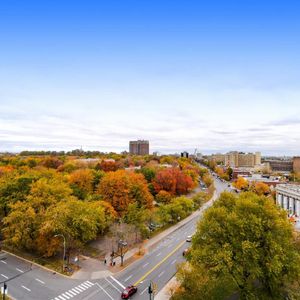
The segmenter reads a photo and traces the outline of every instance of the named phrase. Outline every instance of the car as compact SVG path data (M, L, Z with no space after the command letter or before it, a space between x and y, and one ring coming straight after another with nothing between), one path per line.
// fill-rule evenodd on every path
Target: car
M121 296L122 299L128 299L134 294L137 292L137 287L133 285L129 286L127 286L122 293Z
M192 236L190 234L188 237L187 235L186 242L191 242L192 240Z
M190 248L186 248L183 252L182 255L184 256L188 254L190 250Z

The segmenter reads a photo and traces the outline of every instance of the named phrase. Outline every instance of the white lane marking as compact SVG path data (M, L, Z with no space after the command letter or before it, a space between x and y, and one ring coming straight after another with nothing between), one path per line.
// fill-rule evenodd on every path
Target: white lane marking
M62 293L62 296L68 299L70 299L70 297L64 293Z
M115 300L109 295L111 294L108 294L106 290L98 283L94 283L108 296L111 300Z
M120 293L122 292L122 291L118 289L115 285L106 278L104 279L115 289Z
M148 265L150 264L148 263L145 264L141 267L144 268Z
M95 284L89 281L87 281L84 283L90 284L92 286Z
M89 286L86 286L82 284L81 284L76 287L84 290L85 290L89 288Z
M15 269L21 273L24 273L24 271L18 268Z
M58 297L63 300L66 300L63 296L59 295Z
M127 277L124 281L125 282L129 280L133 275L131 275Z
M179 241L179 238L177 238L176 241Z
M149 288L147 287L140 293L140 295L144 295L142 294Z
M44 284L46 283L41 280L37 278L34 279L42 284Z
M112 276L109 277L113 280L118 284L124 289L125 289L125 286L120 282Z
M83 290L77 287L74 287L73 290L75 290L79 292L79 293L83 292Z
M83 283L78 286L81 286L87 288L91 288L89 287L91 286L85 283Z
M168 248L172 247L172 244L168 245L167 249Z
M31 290L25 286L23 284L21 287L30 292L31 292Z
M159 279L165 272L166 271L162 271L158 276Z
M7 262L3 260L1 260L2 263L7 264Z
M156 255L157 257L161 255L161 252L160 252Z
M60 300L60 299L56 297L55 300Z
M80 293L81 292L79 292L73 288L72 287L71 291L76 294L76 295ZM69 289L69 291L70 291L70 290Z
M174 259L171 263L172 266L176 261L176 259Z
M9 278L5 275L3 274L2 274L1 275L1 276L7 279Z
M72 294L74 296L78 295L76 294L78 293L73 292L75 291L69 290L68 293Z
M68 292L65 292L65 294L72 298L73 297L75 296L70 293L69 294L69 290Z

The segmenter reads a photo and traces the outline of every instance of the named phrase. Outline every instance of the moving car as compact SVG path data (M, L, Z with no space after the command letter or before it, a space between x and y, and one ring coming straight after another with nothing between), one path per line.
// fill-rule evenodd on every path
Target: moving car
M192 236L190 234L188 237L187 235L186 242L191 242L192 240Z
M123 299L128 299L134 294L137 292L137 287L133 285L126 287L124 291L122 292L121 297Z

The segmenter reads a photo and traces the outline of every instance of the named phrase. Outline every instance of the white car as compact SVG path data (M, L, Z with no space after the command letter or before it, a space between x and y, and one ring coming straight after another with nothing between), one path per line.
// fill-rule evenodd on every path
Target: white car
M192 236L190 234L188 237L187 235L186 242L191 242L192 240Z

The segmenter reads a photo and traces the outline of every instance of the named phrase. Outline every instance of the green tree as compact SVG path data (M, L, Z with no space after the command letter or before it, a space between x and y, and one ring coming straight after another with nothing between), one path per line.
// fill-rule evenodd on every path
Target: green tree
M294 283L299 290L300 269L299 271L300 259L299 252L293 233L292 226L288 220L285 212L279 208L268 198L250 193L243 193L239 197L229 193L223 193L213 206L205 212L203 219L199 222L196 234L193 239L191 252L186 266L180 269L179 275L182 285L173 299L192 299L189 295L194 295L195 291L207 299L225 299L235 291L238 291L241 299L283 299L292 292ZM215 288L213 292L209 287L213 286L219 289L225 281L230 289L223 292L222 297L212 297L213 293L217 293Z

